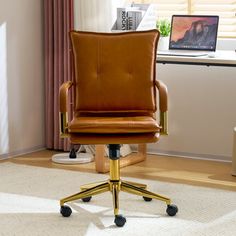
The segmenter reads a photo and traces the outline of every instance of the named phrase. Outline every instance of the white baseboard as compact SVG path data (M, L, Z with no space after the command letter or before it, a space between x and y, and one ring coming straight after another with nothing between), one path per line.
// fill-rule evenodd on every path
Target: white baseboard
M200 154L184 152L172 151L161 150L157 150L152 148L148 148L147 150L147 154L152 154L156 155L169 156L179 157L186 158L195 159L212 161L227 162L232 162L232 157L230 156L217 155L207 154ZM137 151L136 147L135 149L131 148L135 151Z
M4 154L1 154L0 156L0 160L8 159L13 157L26 154L38 151L44 150L47 148L43 145L38 145L40 146L37 146L30 148L20 150Z
M165 151L151 151L151 150L147 153L151 154L162 155L178 157L194 159L205 160L213 161L226 162L232 162L231 157L227 156L217 155L207 154L203 154L189 153L183 152Z

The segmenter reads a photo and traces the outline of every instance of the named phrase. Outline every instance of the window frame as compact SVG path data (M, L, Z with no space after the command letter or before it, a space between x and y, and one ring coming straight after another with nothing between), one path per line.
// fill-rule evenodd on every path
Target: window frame
M199 0L186 0L187 7L186 11L187 13L185 14L195 15L199 15L198 13L194 11L194 4ZM229 38L236 39L236 35L229 34L233 32L235 32L234 31L230 31L228 36L227 33L227 32L222 31L218 29L218 38ZM158 4L154 1L150 0L137 0L139 1L135 1L135 3L146 4ZM235 27L235 31L236 31L236 1L233 1L233 4L235 4L235 7L232 12L234 14L235 20L233 24L234 27L233 28ZM207 12L206 10L206 15L211 15ZM224 1L225 0L222 0L222 5ZM219 14L215 13L215 15L219 15ZM220 35L221 33L225 35ZM209 2L208 0L207 5ZM221 17L219 16L220 18L221 20ZM221 24L218 25L221 26ZM230 19L232 18L231 16ZM210 3L209 5L211 5ZM227 5L226 3L225 5ZM224 12L226 12L225 10ZM225 26L227 26L226 24Z

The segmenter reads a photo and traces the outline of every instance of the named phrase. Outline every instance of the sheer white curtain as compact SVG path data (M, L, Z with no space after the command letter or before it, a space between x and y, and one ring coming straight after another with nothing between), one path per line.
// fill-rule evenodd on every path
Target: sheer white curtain
M131 1L128 0L74 0L74 4L75 16L74 21L75 19L75 29L78 30L94 31L101 32L107 32L111 31L112 25L114 24L116 17L116 9L117 7L121 7Z

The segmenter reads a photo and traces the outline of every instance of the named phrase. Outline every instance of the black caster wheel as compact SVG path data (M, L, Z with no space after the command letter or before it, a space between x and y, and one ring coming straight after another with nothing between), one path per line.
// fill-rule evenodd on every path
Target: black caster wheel
M92 199L91 195L90 197L82 198L82 201L85 202L90 202L91 198Z
M143 196L144 201L148 202L152 201L152 198L146 197Z
M60 212L63 217L69 217L71 215L72 211L70 207L65 205L63 206L61 206Z
M73 147L70 151L69 158L71 159L75 159L77 156L76 151Z
M170 205L168 205L166 211L169 216L175 216L178 211L178 207L176 205L172 204Z
M115 217L114 224L115 222L116 226L121 227L123 227L126 222L126 218L121 215L116 215Z

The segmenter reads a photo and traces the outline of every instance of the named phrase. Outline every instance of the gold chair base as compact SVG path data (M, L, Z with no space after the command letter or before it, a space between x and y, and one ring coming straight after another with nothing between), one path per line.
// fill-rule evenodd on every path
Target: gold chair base
M119 192L122 191L133 194L137 195L142 196L149 199L155 199L163 201L169 206L171 204L171 200L164 196L146 190L147 186L144 184L126 181L122 181L120 178L120 160L118 159L116 160L110 160L110 179L106 181L88 184L81 186L81 192L75 194L65 198L61 199L60 202L61 208L66 203L72 201L89 198L95 195L110 191L112 193L113 199L114 215L117 216L119 215Z
M144 184L136 183L127 181L115 180L109 180L105 182L87 184L82 186L81 187L81 192L62 199L60 201L60 205L62 206L67 202L73 201L81 199L86 198L99 194L110 191L112 193L113 197L114 215L118 215L119 213L119 192L122 191L133 194L138 195L149 198L154 199L160 200L166 202L167 206L171 204L171 200L168 198L164 196L146 190L147 186Z

